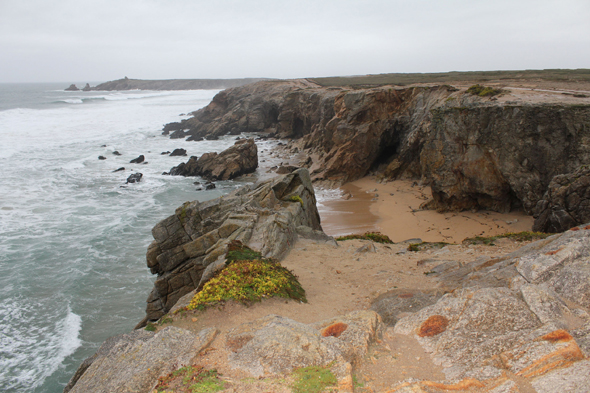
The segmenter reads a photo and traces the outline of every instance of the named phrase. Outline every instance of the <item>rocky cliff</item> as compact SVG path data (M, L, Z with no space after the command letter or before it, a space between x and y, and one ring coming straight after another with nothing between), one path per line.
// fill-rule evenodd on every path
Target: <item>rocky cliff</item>
M181 130L188 139L215 138L221 135L245 132L261 132L295 141L291 146L302 155L302 164L309 168L314 181L322 180L337 184L363 177L370 171L379 169L386 178L420 178L432 187L433 202L429 205L441 210L487 209L503 212L520 206L530 215L554 176L572 171L590 162L590 100L582 94L577 98L554 95L548 98L522 96L521 91L507 92L491 98L469 94L466 89L449 86L420 86L404 88L389 86L362 89L323 87L306 80L289 81L267 81L221 91L209 105L193 113L193 118L169 125L168 129Z
M154 240L147 250L147 264L153 274L159 275L147 301L146 318L139 326L143 325L149 320L157 320L171 309L181 297L201 286L216 268L224 265L228 244L236 239L262 253L263 257L281 259L297 239L298 233L303 234L321 230L319 215L317 211L314 191L307 170L299 169L293 173L275 178L254 186L246 186L226 196L206 202L187 202L176 210L175 214L158 223L152 230Z

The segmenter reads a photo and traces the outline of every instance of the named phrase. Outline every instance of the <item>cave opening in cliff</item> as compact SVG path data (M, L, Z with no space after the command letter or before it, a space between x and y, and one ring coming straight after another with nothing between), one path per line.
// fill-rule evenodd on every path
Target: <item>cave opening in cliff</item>
M392 161L399 157L401 145L401 142L405 133L405 128L400 122L395 122L392 126L382 133L378 152L370 167L369 171L378 172L383 172Z

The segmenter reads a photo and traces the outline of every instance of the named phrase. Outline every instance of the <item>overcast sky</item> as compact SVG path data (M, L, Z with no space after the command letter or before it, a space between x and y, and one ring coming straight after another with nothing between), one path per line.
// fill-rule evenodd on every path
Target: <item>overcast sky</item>
M356 0L241 0L0 0L0 82L62 82L105 81L125 77L144 79L269 77L286 78L407 72L427 72L561 68L590 68L590 0Z

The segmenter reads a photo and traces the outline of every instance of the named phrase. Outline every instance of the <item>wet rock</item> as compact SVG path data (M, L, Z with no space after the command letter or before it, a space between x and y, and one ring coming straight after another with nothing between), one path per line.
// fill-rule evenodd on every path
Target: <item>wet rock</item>
M98 156L98 160L106 160L106 157L102 156Z
M121 167L113 171L114 172L124 171L125 169L125 167Z
M116 156L121 156L121 153L118 151L116 150L111 153Z
M140 163L144 162L145 158L144 155L141 155L136 158L131 160L130 163Z
M140 182L143 175L142 173L134 173L136 174L131 174L127 179L126 184L131 183L136 183Z
M299 168L298 167L290 165L281 165L276 171L277 174L285 174L290 173L295 170Z
M174 149L170 155L171 156L187 156L187 153L185 149L179 148L178 149Z
M241 175L253 172L258 166L258 158L256 145L252 139L243 139L238 141L231 147L220 153L205 153L199 158L192 156L188 162L180 164L170 170L170 175L193 176L201 176L210 180L225 180L232 179Z
M216 187L217 186L213 183L208 183L210 184L206 184L205 189L208 190L215 189Z
M164 151L166 152L162 152L159 154L163 155L167 155L171 153L170 151Z

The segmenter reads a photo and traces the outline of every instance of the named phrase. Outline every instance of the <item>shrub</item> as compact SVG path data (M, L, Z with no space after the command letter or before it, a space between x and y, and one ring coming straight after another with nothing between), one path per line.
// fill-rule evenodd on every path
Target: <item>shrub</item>
M483 86L478 84L468 87L467 91L468 93L482 97L494 96L502 93L504 91L501 89Z
M158 393L173 392L208 393L218 392L224 389L225 382L219 378L219 375L216 369L207 370L200 366L194 365L182 367L164 377L160 377L154 391Z
M345 236L337 237L336 240L339 241L349 240L353 239L370 240L374 242L382 243L387 244L393 244L394 242L386 235L382 234L378 232L367 232L363 234L354 234Z
M515 233L514 232L510 232L503 234L492 236L484 237L478 236L464 239L462 244L483 244L493 246L495 240L502 238L506 238L521 242L525 241L529 241L543 239L551 235L552 234L547 233L537 232L524 231Z
M310 367L301 368L294 371L296 381L292 387L294 393L317 393L324 392L326 388L337 385L337 379L327 367L309 366Z
M259 301L263 298L277 296L306 302L305 292L293 273L274 261L261 259L253 260L235 260L204 285L203 289L194 296L187 309L200 309L229 300L234 300L244 303Z

